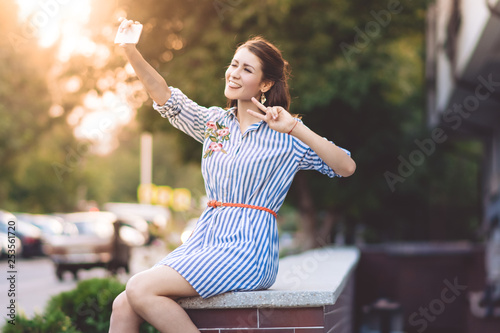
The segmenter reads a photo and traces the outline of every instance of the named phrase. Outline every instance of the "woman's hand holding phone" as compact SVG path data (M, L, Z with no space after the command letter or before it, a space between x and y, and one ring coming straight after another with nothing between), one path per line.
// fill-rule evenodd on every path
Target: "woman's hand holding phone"
M121 23L118 29L117 33L115 37L114 43L119 44L121 46L125 46L125 44L137 44L139 40L143 27L144 26L137 21L129 20L121 17Z

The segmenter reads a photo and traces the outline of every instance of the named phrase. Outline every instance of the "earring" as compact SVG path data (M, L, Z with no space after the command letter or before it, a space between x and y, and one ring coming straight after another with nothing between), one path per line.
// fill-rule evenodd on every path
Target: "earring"
M262 105L263 104L267 101L265 100L267 100L264 92L262 92L260 101Z

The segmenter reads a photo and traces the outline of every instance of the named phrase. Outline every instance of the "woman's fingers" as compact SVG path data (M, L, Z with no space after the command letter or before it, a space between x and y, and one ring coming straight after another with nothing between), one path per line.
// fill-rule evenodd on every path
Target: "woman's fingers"
M275 120L277 120L278 116L281 111L281 107L268 107L267 109L267 113Z
M121 23L119 27L119 31L122 32L131 25L128 25L128 20L124 19L123 20L122 18Z
M259 109L266 113L267 113L267 107L260 103L256 98L252 97L251 100Z
M266 116L254 111L250 109L247 109L247 112L257 118L261 120L266 121Z
M273 119L277 119L279 114L281 111L281 107L272 107L271 110L272 108L272 113Z
M125 30L130 28L133 24L140 24L138 21L128 20L124 18L120 18L119 20L121 23L119 27L119 31L121 32L125 31Z
M261 120L266 122L270 128L279 132L284 133L288 133L291 126L290 126L289 122L288 117L282 117L279 119L273 119L269 117L271 117L271 113L269 111L269 113L265 115L263 114L247 108L247 112L253 116ZM278 107L276 107L276 112L278 113L285 109ZM273 108L269 107L268 111Z
M265 106L256 99L257 98L252 97L251 99L254 104L261 110L266 114L268 114L268 112L275 121L278 117L278 115L281 111L281 107L267 107Z

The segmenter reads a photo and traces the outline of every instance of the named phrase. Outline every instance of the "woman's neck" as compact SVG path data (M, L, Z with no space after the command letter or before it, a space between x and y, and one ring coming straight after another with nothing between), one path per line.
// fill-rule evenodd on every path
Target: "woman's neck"
M255 110L254 111L263 113L262 112L262 111L258 109L256 105L250 100L238 100L237 103L237 113L236 115L240 124L240 126L243 131L243 127L244 125L245 129L252 124L260 121L261 120L257 118L248 113L247 109Z

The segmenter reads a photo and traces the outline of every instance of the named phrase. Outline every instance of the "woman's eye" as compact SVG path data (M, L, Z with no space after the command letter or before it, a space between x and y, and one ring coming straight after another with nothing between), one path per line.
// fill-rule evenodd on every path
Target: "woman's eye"
M244 70L250 73L252 73L251 70L247 69Z

